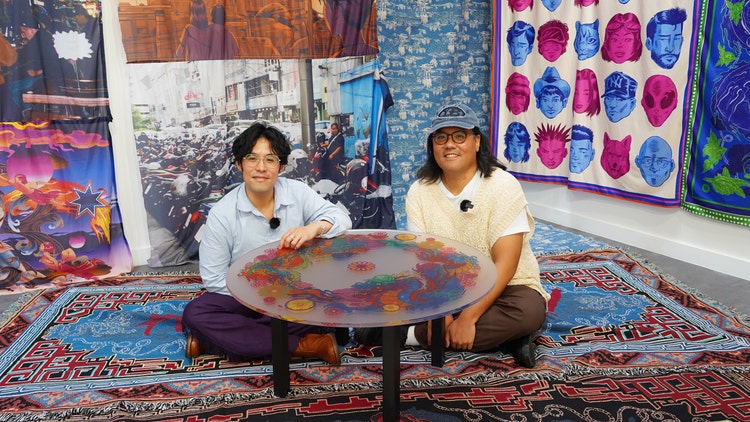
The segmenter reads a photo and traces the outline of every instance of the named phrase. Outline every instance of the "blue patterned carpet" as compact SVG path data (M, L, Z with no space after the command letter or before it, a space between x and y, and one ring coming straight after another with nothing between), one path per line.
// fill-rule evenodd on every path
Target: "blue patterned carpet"
M531 240L531 247L535 254L538 256L603 249L614 248L611 245L601 242L590 237L576 234L539 221L537 219L534 234Z
M473 420L542 420L672 420L676 421L743 420L750 397L750 328L746 322L686 291L623 252L611 248L552 254L563 249L601 246L591 240L542 224L537 234L545 239L536 242L543 284L552 297L546 322L536 337L538 363L534 369L521 368L506 353L447 353L445 367L431 367L429 352L411 348L401 353L401 415L410 421ZM152 276L132 275L64 289L40 291L4 314L0 322L0 421L51 420L256 420L283 421L303 419L326 421L379 420L382 372L378 348L353 345L343 350L342 366L331 366L318 361L293 361L292 391L286 399L273 396L269 361L232 364L219 355L186 359L180 321L183 308L201 290L198 276Z

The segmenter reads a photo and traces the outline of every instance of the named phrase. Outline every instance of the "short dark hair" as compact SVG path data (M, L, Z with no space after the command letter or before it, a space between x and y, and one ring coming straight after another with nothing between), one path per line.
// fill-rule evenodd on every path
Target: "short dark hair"
M507 32L506 38L506 42L510 44L514 38L520 36L524 36L530 45L533 45L535 36L535 31L534 27L530 24L520 20L515 22Z
M687 14L685 9L675 7L675 8L659 11L648 21L646 30L647 38L653 39L656 30L656 26L660 24L675 25L681 25L687 20Z
M279 158L282 165L288 164L288 157L291 152L291 147L283 133L275 127L261 122L256 122L240 134L234 141L232 147L233 156L235 163L239 164L244 157L252 152L252 151L259 138L265 138L270 144L271 149Z

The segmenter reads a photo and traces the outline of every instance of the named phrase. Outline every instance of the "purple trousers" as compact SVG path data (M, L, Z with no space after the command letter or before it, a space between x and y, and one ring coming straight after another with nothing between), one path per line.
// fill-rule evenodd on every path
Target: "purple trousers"
M272 353L272 344L271 317L262 314L250 309L238 301L234 297L217 293L206 292L190 302L183 311L182 322L183 331L193 335L206 353L224 355L231 361L235 362L270 358ZM327 328L288 322L289 342L289 355L293 355L301 337L311 333L326 333L332 331Z

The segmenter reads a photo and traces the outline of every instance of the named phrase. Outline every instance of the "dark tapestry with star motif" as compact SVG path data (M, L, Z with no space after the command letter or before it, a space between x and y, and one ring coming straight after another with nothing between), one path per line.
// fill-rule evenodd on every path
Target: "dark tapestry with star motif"
M0 123L0 196L2 203L0 214L0 292L22 292L30 288L59 286L78 281L97 279L119 274L132 270L132 259L123 232L115 188L111 142L107 118L82 121L53 121L34 123Z

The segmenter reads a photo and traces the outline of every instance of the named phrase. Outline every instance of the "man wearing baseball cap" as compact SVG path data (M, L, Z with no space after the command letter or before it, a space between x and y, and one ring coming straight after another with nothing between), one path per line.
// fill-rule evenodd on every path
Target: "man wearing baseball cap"
M409 230L443 236L473 246L492 258L497 268L497 278L491 291L477 303L445 319L445 343L449 349L482 352L502 348L513 356L518 364L532 368L535 364L534 344L530 337L544 322L549 295L541 288L538 264L529 244L534 228L534 221L529 211L524 194L519 183L492 154L489 138L480 131L478 118L475 112L465 104L456 103L440 107L432 121L427 138L427 160L417 172L418 180L412 184L406 198L406 208ZM430 346L431 323L425 322L409 328L406 344L418 344L426 348Z
M637 82L633 78L622 72L616 71L607 76L605 80L605 91L603 95L606 115L611 122L615 123L629 116L634 109L636 104L635 94L636 95Z

